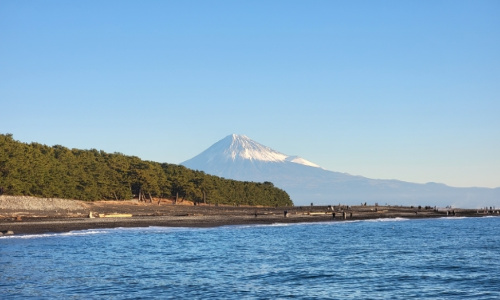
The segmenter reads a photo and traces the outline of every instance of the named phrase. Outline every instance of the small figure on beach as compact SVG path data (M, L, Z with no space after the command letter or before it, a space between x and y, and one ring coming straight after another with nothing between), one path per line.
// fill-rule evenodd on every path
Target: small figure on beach
M334 211L332 214L333 219L335 219L336 215Z
M286 209L284 212L284 217L287 217L288 213L288 212Z

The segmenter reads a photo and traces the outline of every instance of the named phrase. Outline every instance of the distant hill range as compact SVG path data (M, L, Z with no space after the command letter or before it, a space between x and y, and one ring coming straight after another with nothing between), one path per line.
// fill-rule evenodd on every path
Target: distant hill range
M500 206L500 188L480 188L476 187L464 188L451 187L443 184L435 183L420 184L394 180L371 179L360 176L326 170L315 164L297 156L291 156L284 154L258 143L243 135L232 134L224 138L193 158L182 163L186 167L230 179L261 182L268 181L288 192L295 205L326 205L339 203L353 205L364 203L374 204L438 206L442 207L449 206L467 208L475 208L495 206Z

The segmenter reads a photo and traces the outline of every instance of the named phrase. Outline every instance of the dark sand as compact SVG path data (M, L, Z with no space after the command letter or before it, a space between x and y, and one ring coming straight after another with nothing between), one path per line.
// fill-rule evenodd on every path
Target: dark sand
M264 207L249 207L200 205L194 206L187 203L174 205L167 201L160 203L146 203L134 201L102 201L87 203L78 202L78 206L73 207L44 209L34 206L29 209L12 207L6 208L0 208L0 232L11 231L15 234L36 234L102 228L160 226L175 227L212 227L230 225L315 222L341 222L347 220L356 220L386 218L430 218L451 216L483 216L485 212L479 212L475 210L453 209L448 210L444 209L437 210L414 207L386 206L339 206L329 207L325 206L281 207L276 208ZM112 214L131 214L133 217L103 217ZM32 198L30 203L45 200ZM89 219L89 211L93 216L103 216ZM285 218L284 211L289 212ZM344 220L343 211L346 216Z

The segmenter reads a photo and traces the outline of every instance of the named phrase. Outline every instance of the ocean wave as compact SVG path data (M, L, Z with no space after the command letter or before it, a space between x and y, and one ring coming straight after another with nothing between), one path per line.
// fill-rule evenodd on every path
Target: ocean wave
M91 229L87 229L89 230L82 230L66 232L58 233L31 234L23 234L15 235L17 234L11 235L1 236L0 239L34 239L38 238L59 237L66 237L95 235L98 234L108 233L109 230Z
M454 216L449 216L447 217L441 217L438 219L453 220L459 220L466 219L469 217L463 217L465 216L460 217Z
M250 228L269 227L283 227L301 224L302 223L272 223L270 224L255 224L235 225L229 225L221 226L221 228L239 228L237 229Z
M366 222L393 222L404 221L411 220L407 218L397 217L395 218L385 218L373 219L363 220Z
M87 236L92 235L131 232L131 233L136 232L152 233L159 232L173 232L195 230L203 228L176 227L148 226L150 227L122 227L99 229L92 229L78 230L66 232L56 233L30 234L19 234L0 236L0 239L34 239L41 238L64 237Z
M233 225L229 225L223 226L221 227L230 228L248 228L269 227L287 227L310 226L314 226L335 225L339 225L343 224L352 223L362 222L364 220L346 220L338 221L340 220L332 221L309 222L305 221L305 222L283 223L258 224Z

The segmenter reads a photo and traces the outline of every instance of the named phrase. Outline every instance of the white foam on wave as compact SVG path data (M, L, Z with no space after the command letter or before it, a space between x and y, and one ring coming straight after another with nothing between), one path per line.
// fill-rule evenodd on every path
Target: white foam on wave
M274 223L265 225L263 226L270 227L286 227L301 224L299 223ZM262 225L264 224L259 224Z
M324 225L335 226L344 224L344 225L356 223L367 222L394 222L407 221L412 219L397 217L395 218L382 218L378 219L356 220L338 220L315 222L308 222L286 223L259 224L234 225L221 226L224 228L236 228L241 229L248 228L271 227L279 227L302 226L311 226Z
M234 225L221 226L224 228L236 228L240 229L247 228L255 228L264 227L262 228L271 227L282 227L303 226L307 226L330 225L338 225L350 223L355 223L363 221L361 220L353 220L339 221L335 221L331 221L309 222L284 223L259 224Z
M140 231L156 233L169 233L180 232L191 231L208 230L212 229L211 227L205 228L201 227L177 227L157 226L150 226L148 227L134 227L134 229Z
M59 237L66 237L81 236L85 236L99 234L108 233L107 231L103 230L90 229L88 230L82 230L66 232L59 233L55 233L33 234L26 234L1 236L0 239L34 239L38 238Z
M363 220L366 222L395 222L411 220L407 218L397 217L395 218L385 218L373 219Z
M183 231L187 231L203 229L205 228L178 227L158 226L148 226L146 227L118 227L106 229L102 229L102 233L167 233Z
M160 232L183 231L189 229L186 227L177 227L157 226L148 226L146 227L118 227L110 229L111 230L115 232Z
M458 220L467 219L467 217L462 217L451 216L447 217L442 217L438 219L451 220Z
M171 227L151 226L149 227L118 227L114 228L94 229L78 230L66 232L56 233L30 234L19 234L0 236L0 239L34 239L41 238L64 237L87 236L93 235L106 234L129 232L171 232L194 230L199 228L177 227Z
M273 223L269 224L254 224L236 225L226 225L219 227L222 228L236 228L241 229L246 228L250 228L269 227L284 227L294 225L299 223L292 224L288 223Z

